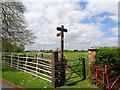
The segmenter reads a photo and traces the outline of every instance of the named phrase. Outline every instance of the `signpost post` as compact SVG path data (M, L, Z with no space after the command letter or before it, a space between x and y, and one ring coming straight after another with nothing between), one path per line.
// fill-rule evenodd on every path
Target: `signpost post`
M64 61L64 32L67 32L68 30L64 28L63 24L61 27L59 27L55 28L59 31L61 31L61 33L58 33L57 36L61 36L61 61Z
M56 74L57 75L55 76L60 75L60 79L61 78L59 81L61 82L59 82L60 86L64 86L66 83L66 74L65 76L66 72L65 70L66 64L66 63L64 59L64 32L67 32L67 28L66 30L63 25L60 27L55 28L59 31L62 31L56 35L59 36L61 36L61 60L58 62L61 62L61 66L60 64L59 67L60 71ZM57 66L56 65L56 67L57 67Z

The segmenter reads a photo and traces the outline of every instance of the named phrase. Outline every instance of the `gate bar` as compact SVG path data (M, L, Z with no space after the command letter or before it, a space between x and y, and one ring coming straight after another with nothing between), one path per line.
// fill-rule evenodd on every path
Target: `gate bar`
M86 71L85 62L85 58L82 58L82 68L83 66L82 70L83 76L83 80L87 79L86 78Z

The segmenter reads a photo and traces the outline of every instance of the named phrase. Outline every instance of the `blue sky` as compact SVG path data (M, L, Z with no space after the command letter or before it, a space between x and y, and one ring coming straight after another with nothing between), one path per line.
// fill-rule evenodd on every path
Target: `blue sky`
M65 49L88 49L89 47L98 46L117 46L118 40L117 36L118 28L117 30L118 24L118 20L117 22L118 16L118 10L117 2L92 2L89 0L86 1L88 2L64 2L64 0L61 2L33 2L23 2L27 10L27 12L25 12L25 16L27 24L28 24L28 28L32 30L35 34L37 36L36 40L34 44L28 45L26 46L26 50L34 49L38 50L45 49L55 49L60 47L60 38L57 38L56 35L57 32L56 27L63 25L68 29L68 33L65 34Z
M118 27L118 22L112 21L113 20L109 18L105 18L104 20L99 23L104 24L104 28L103 26L102 31L106 33L102 36L105 37L114 37L118 36L111 31L110 32L110 28ZM106 12L104 12L102 13L91 17L91 19L87 18L80 22L81 23L94 23L92 24L97 23L98 23L96 18L99 18L97 17L102 18L106 16L109 17L107 16L112 16L113 14Z

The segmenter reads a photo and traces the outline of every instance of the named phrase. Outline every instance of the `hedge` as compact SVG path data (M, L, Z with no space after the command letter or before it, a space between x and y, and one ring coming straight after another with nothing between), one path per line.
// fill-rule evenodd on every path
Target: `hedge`
M118 48L102 48L98 49L96 54L95 59L92 63L92 65L98 65L105 66L106 65L111 66L111 67L120 65L120 49Z

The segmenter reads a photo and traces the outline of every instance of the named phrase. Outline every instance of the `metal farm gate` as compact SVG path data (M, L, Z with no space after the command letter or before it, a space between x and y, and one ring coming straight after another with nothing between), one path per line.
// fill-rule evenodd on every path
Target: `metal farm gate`
M86 75L85 62L85 58L80 57L79 59L71 60L66 60L66 83L67 85L71 85L77 83L78 82L86 79Z

